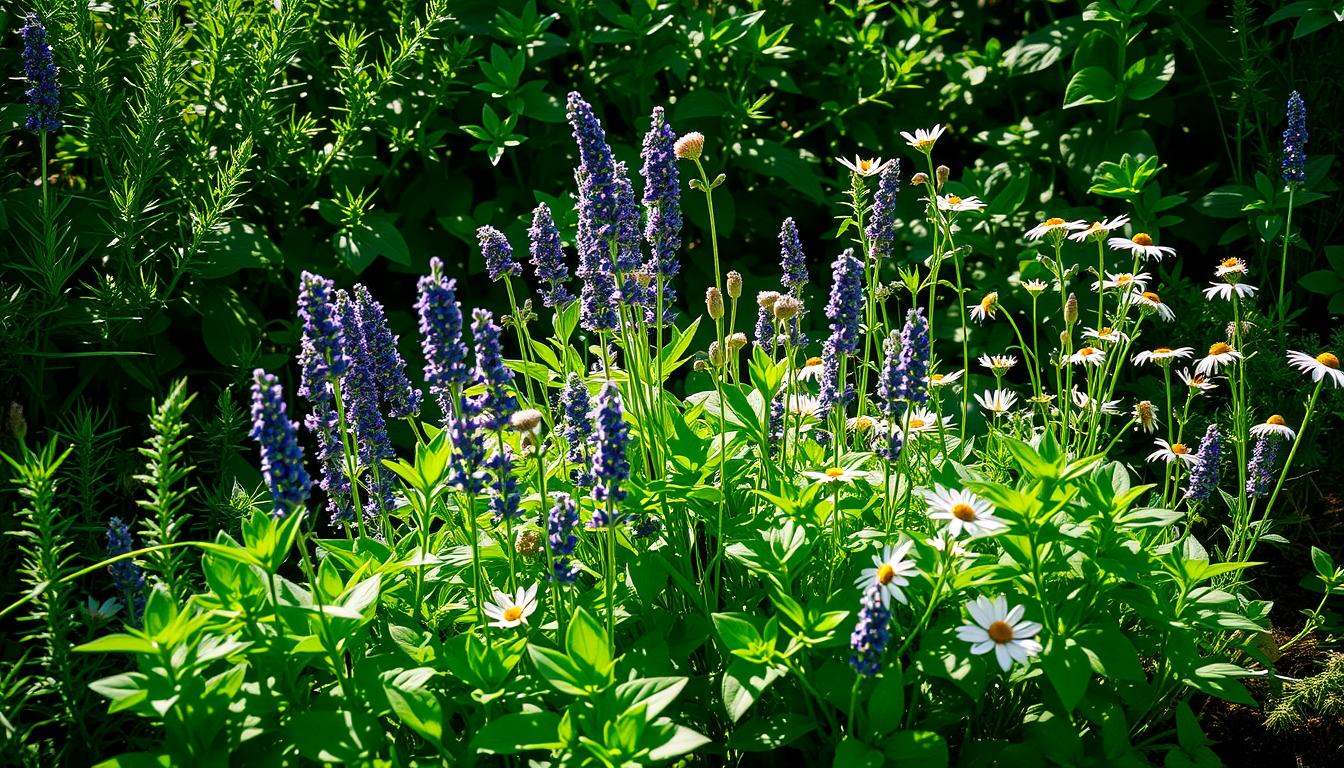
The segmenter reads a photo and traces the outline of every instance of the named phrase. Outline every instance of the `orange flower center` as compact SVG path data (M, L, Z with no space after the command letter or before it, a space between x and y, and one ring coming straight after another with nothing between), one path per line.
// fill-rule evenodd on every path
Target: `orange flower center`
M1083 357L1088 357L1097 352L1096 348L1090 347L1084 347L1080 349L1078 354Z
M1266 420L1266 424L1278 426L1286 426L1286 420L1280 415L1276 414L1271 416Z
M1048 227L1057 227L1065 223L1064 219L1057 217L1051 217L1044 222L1044 225Z
M860 431L867 430L873 426L873 420L869 417L861 416L856 418L855 423L855 428Z
M1178 455L1183 455L1188 453L1188 449L1184 445L1179 443L1174 443L1176 444L1171 444L1170 449L1173 454Z
M1142 246L1151 246L1153 243L1151 236L1146 233L1141 232L1136 234L1130 239L1136 244Z
M975 509L970 505L963 502L955 505L951 508L950 513L956 518L965 522L971 522L977 520L977 515Z
M895 569L889 564L885 563L880 566L877 572L876 577L878 582L884 585L889 584L895 579Z
M1154 292L1146 292L1148 291L1142 293L1142 298L1156 304L1160 304L1161 301L1158 294Z
M1219 342L1212 345L1209 349L1209 356L1222 355L1231 352L1233 348L1228 344L1223 342Z
M926 423L923 419L917 418L912 418L909 422L909 427L913 429L918 429L924 427Z
M1132 275L1129 275L1121 275L1116 278L1115 283L1118 285L1126 285L1133 281L1134 279Z
M1164 347L1160 347L1154 350L1154 354L1168 354L1172 352L1171 348Z
M994 642L1000 644L1008 643L1014 639L1014 635L1011 625L1003 621L994 621L987 629L987 633Z
M982 299L980 306L982 310L987 313L992 311L997 301L997 293L991 293Z
M1234 268L1240 264L1240 259L1233 257L1226 259L1222 262L1222 266L1226 268Z
M1104 327L1098 330L1098 336L1102 337L1106 337L1112 335L1113 329L1109 327Z
M949 195L947 198L947 202L951 205L956 205L961 204L962 200L959 196L953 195Z
M805 366L809 367L818 366L822 365L824 362L822 358L818 357L810 357L805 362Z
M1335 355L1329 352L1324 352L1316 356L1316 361L1329 368L1334 369L1338 369L1340 366L1339 358Z
M932 374L930 378L931 382L940 382L945 378L944 374L938 373L934 373L936 374Z
M515 621L521 618L524 609L520 606L512 606L503 611L503 618L507 621Z
M832 467L824 471L826 475L831 478L839 478L845 475L845 469L836 467Z

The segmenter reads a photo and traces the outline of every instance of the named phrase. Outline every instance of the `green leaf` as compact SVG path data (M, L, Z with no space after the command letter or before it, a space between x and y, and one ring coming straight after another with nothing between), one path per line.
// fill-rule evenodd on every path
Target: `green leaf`
M1092 669L1089 657L1081 648L1071 642L1054 639L1044 651L1041 658L1041 665L1048 679L1066 708L1071 711L1078 705L1086 690L1092 674Z
M733 659L723 674L721 693L725 711L733 722L740 720L759 698L766 688L783 675L773 667L753 664L742 659Z
M644 710L644 716L650 719L655 718L668 706L673 702L685 687L688 681L686 677L656 677L654 678L641 678L624 683L616 687L614 695L625 707L627 712L642 706Z
M378 719L367 713L336 711L309 710L294 716L284 729L284 736L304 758L321 762L368 764L370 758L383 751L384 731Z
M934 732L912 730L895 733L884 740L885 754L894 761L894 765L904 768L946 768L949 763L949 749L943 737Z
M239 221L229 221L221 225L213 239L191 263L192 272L203 278L212 279L224 277L245 269L264 268L271 265L283 263L283 256L279 249L263 232L250 223Z
M118 633L104 636L76 647L72 650L79 652L93 652L110 653L114 652L156 654L157 650L153 644L146 639L128 634Z
M894 662L883 669L882 676L870 696L868 704L868 724L880 734L888 734L900 728L904 710L904 680L899 662Z
M689 753L710 742L709 738L690 728L680 725L674 725L671 737L649 752L649 758L656 761L668 760L677 756Z
M563 745L557 736L562 721L560 715L545 711L506 714L493 719L477 732L471 740L471 751L477 754L515 754L523 751L540 749L551 750L560 749Z
M855 738L847 736L841 741L836 750L833 763L834 768L879 768L885 763L882 753L872 748Z
M1115 680L1144 680L1145 676L1136 650L1131 642L1117 626L1094 626L1080 630L1071 637L1089 656L1090 662L1097 673Z
M729 748L746 752L761 752L782 748L814 730L817 726L810 716L792 713L783 713L764 717L755 718L733 728L727 742Z
M1310 552L1312 562L1315 569L1322 579L1329 581L1333 579L1336 569L1333 560L1329 554L1316 546L1312 546Z
M1064 109L1090 104L1105 103L1113 100L1116 95L1116 84L1113 75L1104 68L1097 66L1088 66L1074 73L1065 90Z
M1147 57L1133 63L1127 70L1124 76L1125 88L1125 96L1136 101L1146 100L1157 94L1172 78L1175 72L1175 57L1173 52L1168 51Z
M437 747L442 749L443 725L442 704L433 691L424 686L424 682L435 674L434 669L422 667L403 671L391 679L384 679L384 690L394 713L403 722Z
M553 687L560 692L578 696L588 696L591 692L585 684L584 676L567 654L554 650L530 644L527 649L534 666L539 674Z
M577 664L591 671L605 675L613 663L609 652L608 639L604 626L582 606L575 610L566 632L566 649L570 658Z
M752 623L739 615L723 613L717 613L712 616L716 631L728 651L748 650L761 643L760 634Z

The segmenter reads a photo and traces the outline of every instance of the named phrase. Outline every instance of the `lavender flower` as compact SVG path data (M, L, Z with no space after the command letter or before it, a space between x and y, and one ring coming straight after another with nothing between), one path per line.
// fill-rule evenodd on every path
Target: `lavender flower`
M549 208L545 203L541 203L534 209L532 225L529 231L531 262L535 268L537 279L543 283L542 301L545 307L555 307L571 301L572 297L565 285L569 277L560 236Z
M23 60L27 84L25 95L28 100L29 108L25 124L26 129L34 133L59 130L63 125L59 117L59 87L57 81L59 71L54 62L53 52L48 42L48 34L44 24L35 14L29 13L26 18L26 23L19 31L24 41Z
M1287 183L1304 183L1306 179L1306 165L1307 161L1306 146L1309 136L1306 123L1306 110L1304 101L1295 89L1290 95L1286 110L1288 126L1283 133L1283 156L1281 162L1281 170L1283 178Z
M1222 452L1221 434L1216 424L1210 424L1200 442L1196 455L1197 461L1191 468L1185 498L1194 501L1202 501L1208 498L1217 486L1219 481L1219 464Z
M831 322L830 351L837 355L852 354L857 350L860 324L864 305L864 298L862 281L863 263L855 256L852 248L844 251L833 263L833 283L825 314Z
M779 236L781 252L781 262L783 269L782 286L796 297L809 280L806 262L796 224L791 216L783 221Z
M658 517L650 515L645 515L633 526L632 535L633 539L640 539L652 537L658 533L662 528L662 522Z
M424 394L413 387L405 372L406 364L398 348L398 337L392 334L387 322L383 306L373 298L368 288L358 283L354 288L355 302L360 331L365 344L381 401L388 409L388 416L395 419L418 416Z
M519 408L516 399L508 388L513 380L513 374L506 366L503 359L500 328L494 323L490 311L474 309L472 328L476 365L473 375L473 384L484 386L484 392L476 397L477 424L480 429L490 432L496 432L507 428L511 414Z
M346 356L350 362L346 375L341 378L341 395L346 415L350 421L360 466L369 473L365 481L369 491L364 513L371 519L395 504L390 484L382 483L381 461L395 456L380 407L375 365L363 333L355 302L343 291L338 291L338 308L346 339Z
M108 570L112 578L113 587L126 604L128 609L128 624L136 627L139 623L139 617L143 614L145 580L142 568L134 562L134 558L126 558L109 565ZM107 535L107 554L109 558L127 554L135 550L134 539L126 523L118 517L113 517L108 520Z
M617 288L612 272L612 255L617 233L617 216L618 192L616 178L616 165L602 128L589 105L576 93L570 93L567 102L567 115L579 150L580 164L575 173L578 190L578 218L577 242L579 253L578 275L583 279L580 316L582 327L592 332L610 331L617 327L617 317L613 304L617 297Z
M627 448L629 441L629 427L623 419L623 405L619 390L614 383L607 382L598 395L595 416L596 430L592 469L595 481L592 497L599 502L619 502L625 498L625 490L620 486L629 476L630 468L627 456ZM605 510L600 508L594 515L594 522L598 525L604 525L614 522L606 519Z
M304 504L310 492L311 480L303 464L303 453L296 436L297 424L288 418L286 404L277 377L257 368L254 372L252 415L253 424L249 435L259 443L262 474L268 485L273 500L272 517L283 517Z
M298 304L298 315L304 321L299 362L302 368L301 384L298 394L314 403L333 394L333 383L347 371L348 363L345 353L345 336L333 302L334 282L321 276L305 271L301 276Z
M650 128L643 141L641 174L645 183L642 202L645 210L644 236L652 251L648 271L662 279L663 322L668 325L675 321L676 314L673 305L677 296L670 279L679 273L680 267L677 255L681 245L680 232L683 222L680 207L679 171L676 164L675 150L676 134L668 124L662 107L655 107L652 112Z
M849 661L858 674L871 678L880 671L882 658L890 638L889 625L891 616L889 610L883 605L881 585L875 583L866 588L862 599L857 623L851 635L851 646L853 653Z
M773 347L776 336L774 325L773 311L767 306L758 304L758 316L754 331L754 341L758 348L768 350Z
M520 516L520 495L517 489L517 481L513 474L514 463L511 449L501 443L498 451L487 460L486 466L495 472L489 504L495 523Z
M896 207L900 184L900 162L896 160L886 166L880 176L868 224L865 230L872 254L879 260L890 258L892 254L892 246L895 241Z
M591 402L587 388L582 379L577 373L570 373L566 383L558 396L557 406L560 416L556 429L568 445L566 460L576 466L570 477L577 488L591 486L591 478L587 469L589 465L588 446L593 430L591 418Z
M619 326L615 305L619 298L614 276L609 269L585 273L580 296L580 325L586 330L597 333L614 331Z
M434 257L430 261L431 273L418 281L419 298L416 305L418 313L422 352L426 362L424 374L430 393L437 398L445 416L452 414L453 406L449 399L454 389L464 386L469 379L469 371L466 365L467 347L462 339L463 319L460 305L455 298L456 281L442 277L442 261Z
M577 580L578 570L571 558L579 540L573 532L578 522L578 513L574 500L566 493L557 493L555 504L550 511L547 520L548 539L554 559L553 576L558 583L572 583Z
M879 394L890 403L900 400L914 403L928 401L927 380L930 364L930 345L928 321L924 318L922 307L908 310L906 320L899 339L897 356L893 367L882 371L890 374L885 383L885 393L883 379L879 377Z
M1274 469L1280 449L1280 444L1278 439L1272 435L1260 435L1255 442L1251 459L1248 463L1247 476L1247 494L1252 497L1263 497L1268 495L1272 489Z
M512 248L507 239L499 230L491 226L483 226L477 229L477 235L480 251L485 262L490 280L494 283L505 276L520 276L522 272L521 266L514 260Z

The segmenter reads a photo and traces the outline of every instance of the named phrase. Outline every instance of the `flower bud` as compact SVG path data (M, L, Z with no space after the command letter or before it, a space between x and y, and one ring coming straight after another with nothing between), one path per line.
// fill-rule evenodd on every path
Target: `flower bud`
M678 159L698 160L702 155L705 139L704 135L698 132L691 132L680 137L674 144L674 153Z
M24 441L28 427L24 414L23 406L16 401L12 401L8 410L8 425L11 432L20 444Z
M788 320L798 315L801 310L802 305L800 300L792 296L781 296L774 302L772 310L775 320L784 321Z
M738 332L729 336L726 341L729 351L736 352L746 346L749 341L744 333Z
M712 286L707 289L705 300L707 311L711 319L716 321L722 318L724 313L724 306L722 294L717 287Z
M705 360L695 360L693 364L693 371L698 372L706 372L708 369L708 365Z
M647 288L652 284L654 276L652 273L646 270L641 270L634 273L633 276L638 285L643 288Z
M520 432L533 432L538 429L543 417L541 411L534 409L523 409L513 413L510 418L510 424L513 429Z
M935 169L936 179L936 188L940 191L950 177L950 169L945 165L940 165Z
M742 295L743 281L742 275L736 271L729 271L726 276L726 287L728 295L731 299L737 299Z
M1076 294L1070 293L1065 305L1063 314L1065 324L1070 327L1078 322L1079 314L1078 300Z
M911 179L911 184L915 186L922 186L927 184L929 176L923 172L918 172Z
M710 364L717 368L722 367L725 362L725 354L723 348L720 346L718 340L710 343L708 355Z
M773 308L777 300L781 298L781 294L776 291L760 291L757 296L757 302L759 307L769 310Z
M530 529L525 529L519 533L516 539L516 550L519 555L525 558L533 558L539 556L543 551L541 544L541 538L537 531Z

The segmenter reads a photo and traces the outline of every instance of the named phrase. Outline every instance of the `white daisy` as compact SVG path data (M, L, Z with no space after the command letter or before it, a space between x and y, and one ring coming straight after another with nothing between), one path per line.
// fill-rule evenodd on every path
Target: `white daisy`
M992 371L996 374L1000 374L1012 368L1018 362L1014 355L982 355L977 359L980 365Z
M1244 275L1249 273L1249 266L1245 261L1239 258L1233 257L1222 261L1216 269L1216 276L1221 277L1225 277L1229 275L1239 276Z
M849 431L861 433L876 430L881 430L885 426L882 421L873 417L865 415L848 418L846 424Z
M793 394L786 397L788 412L793 416L798 418L809 417L815 417L820 410L821 406L819 399L810 395L800 394Z
M990 292L977 304L969 306L970 314L971 319L981 323L986 319L994 319L999 306L997 292Z
M1214 283L1203 290L1205 297L1210 300L1217 298L1230 301L1234 295L1238 298L1247 298L1254 295L1258 287L1245 283Z
M1068 361L1071 363L1095 366L1099 366L1104 362L1106 355L1105 351L1095 347L1089 346L1084 346L1075 353L1069 356Z
M1085 393L1074 387L1071 393L1071 398L1076 407L1085 410L1094 410L1100 407L1100 411L1102 415L1118 415L1121 413L1120 406L1121 400L1103 401L1095 400Z
M1094 329L1087 326L1082 335L1082 337L1094 339L1100 342L1123 342L1128 341L1128 337L1125 333L1109 327L1103 327L1099 329Z
M852 161L844 158L837 158L838 162L847 169L862 176L866 177L879 174L896 160L884 161L880 158L865 159L856 155Z
M1150 351L1144 351L1135 355L1133 359L1134 363L1141 365L1151 362L1160 365L1167 365L1173 359L1187 359L1193 355L1193 348L1189 347L1171 348L1159 347Z
M1156 414L1156 410L1152 402L1148 400L1143 400L1136 403L1133 412L1134 421L1137 427L1146 433L1151 434L1155 432L1160 425L1160 421Z
M1046 281L1037 279L1021 281L1020 286L1028 291L1031 295L1036 296L1048 289L1049 285Z
M983 394L975 393L975 398L982 408L991 413L997 415L1003 414L1012 409L1018 397L1014 393L1003 389L986 390Z
M937 484L933 489L926 490L921 493L929 505L928 513L931 520L948 520L948 533L955 538L964 531L972 536L992 534L1004 529L1004 523L994 517L994 509L989 502L965 490L949 490Z
M904 420L904 435L908 438L917 435L938 430L940 426L940 419L933 411L919 407L910 409ZM945 428L950 428L952 421L948 418L942 418L941 425Z
M1310 374L1313 381L1318 382L1329 376L1335 388L1344 387L1344 371L1340 371L1340 360L1335 354L1328 352L1323 352L1313 357L1304 352L1296 351L1289 351L1287 357L1289 364L1304 373Z
M1080 242L1094 236L1098 236L1110 231L1121 228L1129 222L1129 218L1126 214L1113 219L1105 219L1099 222L1094 222L1085 228L1071 233L1069 239Z
M879 586L881 597L884 607L889 605L892 598L903 604L908 602L901 588L909 585L909 577L917 573L917 565L905 559L914 542L909 540L897 546L886 546L879 555L873 555L874 567L864 569L855 583L856 587L864 589L875 583Z
M1141 312L1152 312L1157 314L1161 320L1171 322L1174 318L1174 312L1162 302L1158 294L1150 291L1136 291L1130 294L1130 302L1139 307Z
M1162 439L1156 439L1155 443L1159 448L1147 456L1148 462L1162 461L1169 464L1176 461L1180 461L1192 465L1198 462L1198 458L1182 443L1170 443Z
M938 373L934 373L929 376L927 380L931 387L937 388L949 385L960 379L964 372L961 368L946 374Z
M1207 355L1196 364L1195 372L1210 376L1218 372L1219 368L1242 358L1242 354L1230 345L1224 342L1217 342L1211 346Z
M495 589L494 602L482 605L482 612L489 618L493 619L489 626L504 628L511 628L527 623L527 618L536 611L538 604L536 598L538 583L526 588L519 588L514 596Z
M807 359L801 367L796 370L795 374L796 378L802 381L808 381L818 379L824 370L825 366L825 361L820 357L812 357Z
M954 538L946 530L942 530L925 540L925 543L937 550L949 554L955 558L964 558L968 560L972 560L978 557L978 553L970 551Z
M1148 272L1135 273L1106 273L1106 279L1099 282L1094 282L1091 287L1094 292L1100 289L1121 289L1141 292L1147 287L1147 282L1151 277Z
M961 212L968 211L979 211L986 207L985 203L975 196L970 196L963 198L956 195L939 195L937 198L937 204L939 209L945 211Z
M901 135L911 147L921 152L927 153L931 150L936 142L947 129L939 123L931 129L916 129L913 135L902 130Z
M1029 657L1042 653L1042 644L1033 638L1042 630L1041 624L1022 620L1025 610L1021 604L1010 609L1005 597L1001 595L992 601L982 596L966 604L966 609L973 622L957 628L956 633L960 640L971 643L971 652L976 655L982 655L993 651L1002 670L1007 672L1015 662L1026 664Z
M1264 435L1273 435L1282 437L1289 441L1295 440L1296 435L1295 431L1286 425L1286 421L1281 415L1275 414L1269 417L1264 423L1256 425L1250 428L1250 433L1257 436Z
M806 471L801 474L821 484L846 483L851 483L860 478L865 477L866 473L843 467L832 467L822 471Z
M1032 228L1025 233L1026 238L1030 240L1038 240L1050 233L1059 230L1071 232L1088 228L1088 223L1083 220L1066 221L1065 219L1057 217L1051 217Z
M1134 256L1146 259L1154 259L1159 261L1167 255L1175 256L1175 250L1170 247L1154 245L1151 236L1146 233L1138 232L1130 238L1112 237L1107 242L1108 246L1115 250L1128 251Z
M1202 392L1207 392L1215 389L1217 385L1212 377L1198 372L1192 374L1188 369L1184 369L1177 372L1178 377L1185 383L1188 388L1197 389Z

